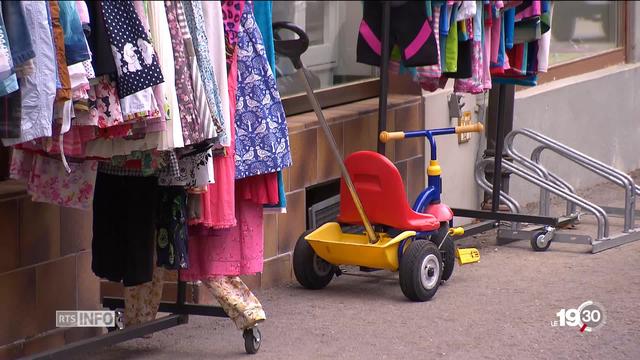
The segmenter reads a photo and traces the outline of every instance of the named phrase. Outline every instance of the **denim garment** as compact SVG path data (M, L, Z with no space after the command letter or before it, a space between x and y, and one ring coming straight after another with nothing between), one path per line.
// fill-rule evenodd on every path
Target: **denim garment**
M30 59L35 58L35 53L30 34L30 29L27 25L27 20L25 16L25 1L2 1L1 7L4 20L9 39L14 66L18 66Z
M0 96L3 96L18 90L18 86L13 63L9 40L7 34L2 13L0 13ZM0 131L4 132L3 126Z

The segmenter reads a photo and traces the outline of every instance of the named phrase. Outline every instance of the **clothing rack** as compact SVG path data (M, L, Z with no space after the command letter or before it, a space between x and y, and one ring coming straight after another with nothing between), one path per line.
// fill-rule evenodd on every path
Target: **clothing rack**
M152 321L129 327L119 330L111 331L104 335L82 340L68 344L62 347L39 353L26 358L27 359L68 359L72 356L77 356L107 346L111 346L129 340L177 326L188 323L189 315L194 315L218 317L228 317L223 309L218 306L191 304L186 303L186 282L182 281L178 281L176 302L161 302L159 306L159 312L166 312L170 314ZM125 307L123 298L103 297L102 301L103 307L113 310Z
M487 148L484 155L495 157L493 172L493 187L491 195L491 211L456 208L452 208L454 215L460 217L483 219L481 222L464 226L465 233L456 239L472 236L498 227L501 221L536 224L556 227L562 224L561 220L556 217L528 215L503 212L499 211L501 189L508 193L508 173L503 184L502 169L504 143L505 129L511 129L513 121L515 86L511 84L494 84L490 91L489 108L486 127L488 129L487 136ZM379 106L378 117L378 133L387 130L387 102L389 87L389 75L390 21L390 10L394 3L401 5L404 1L383 1L382 24L381 30L382 34L381 49ZM377 151L381 154L385 155L385 144L378 140ZM489 146L495 144L494 149Z

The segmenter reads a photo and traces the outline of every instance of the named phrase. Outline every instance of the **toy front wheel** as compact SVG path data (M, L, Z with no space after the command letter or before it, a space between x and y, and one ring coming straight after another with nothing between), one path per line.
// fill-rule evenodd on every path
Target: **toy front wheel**
M306 241L305 236L311 231L307 231L300 236L296 244L293 255L293 268L296 279L304 288L317 290L326 287L332 279L336 271L336 267L318 256L313 249L310 244Z
M440 252L435 244L430 241L422 240L411 242L404 254L401 260L399 271L400 283L401 290L406 297L413 301L423 302L431 299L437 291L442 277L442 260Z
M449 226L448 222L441 222L437 233L431 236L431 241L438 246L439 246L441 255L443 261L442 280L447 281L451 276L454 270L456 261L455 246L452 237L448 236ZM441 243L444 241L443 245Z

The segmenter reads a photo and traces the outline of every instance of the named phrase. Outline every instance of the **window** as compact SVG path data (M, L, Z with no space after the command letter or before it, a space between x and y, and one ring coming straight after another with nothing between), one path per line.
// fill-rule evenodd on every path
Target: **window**
M609 1L554 1L551 32L552 36L549 61L551 65L567 62L594 55L623 46L620 28L622 8L625 2Z
M356 47L359 23L362 17L362 2L353 1L273 1L273 21L290 21L304 29L310 38L310 47L301 58L305 66L312 73L311 85L315 90L333 88L337 86L343 89L346 85L363 86L377 86L377 81L371 81L377 78L378 69L367 65L356 63ZM276 73L279 91L285 100L285 108L288 104L287 99L302 99L304 88L299 79L293 75L295 71L289 59L281 56L276 55ZM367 97L377 96L377 93L357 91L351 91L352 94L357 93ZM323 97L319 96L322 105L337 105L323 103ZM354 101L359 99L349 97L348 101Z

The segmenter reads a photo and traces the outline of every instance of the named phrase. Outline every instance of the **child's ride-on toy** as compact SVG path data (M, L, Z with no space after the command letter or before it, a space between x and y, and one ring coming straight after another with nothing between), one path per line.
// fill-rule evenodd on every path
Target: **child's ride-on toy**
M293 266L295 275L300 284L309 289L321 289L328 285L334 275L340 273L338 265L352 265L369 268L399 271L400 285L405 296L414 301L425 301L434 296L442 279L447 281L453 272L456 256L461 264L480 260L477 249L455 249L450 236L463 234L462 228L452 228L453 213L450 208L440 202L441 184L441 169L437 161L435 136L440 135L482 131L482 124L450 128L402 132L382 132L379 137L382 142L422 136L427 138L431 146L431 160L428 169L428 187L418 196L412 208L408 204L404 186L399 171L389 159L375 152L361 151L349 155L343 163L333 137L309 83L305 69L299 57L308 47L308 39L303 30L290 23L274 23L274 30L287 29L296 33L300 39L282 40L276 35L275 48L277 52L290 58L294 66L302 76L307 94L342 172L340 191L340 211L337 222L329 222L310 232L303 234L297 241L293 256ZM343 226L354 228L353 224L364 226L364 232L352 233L343 231Z

